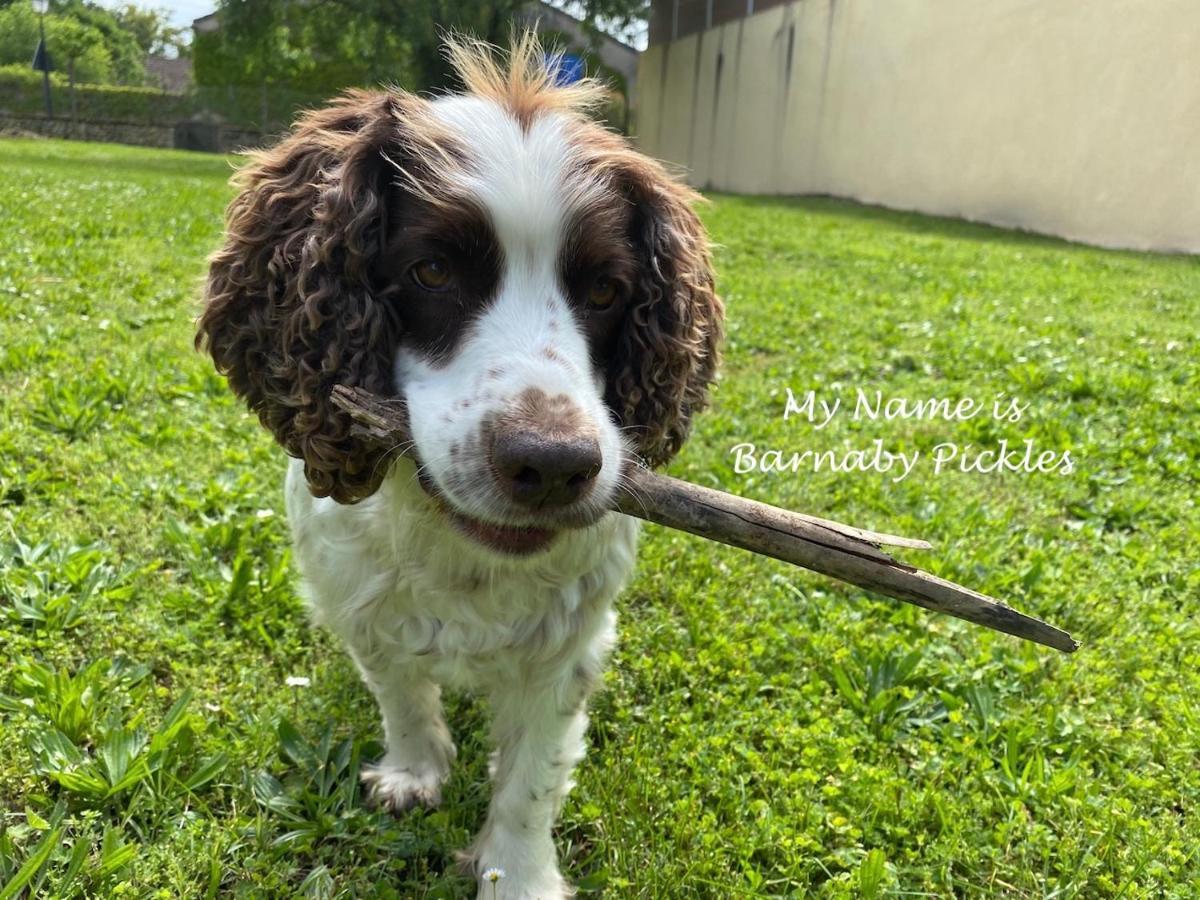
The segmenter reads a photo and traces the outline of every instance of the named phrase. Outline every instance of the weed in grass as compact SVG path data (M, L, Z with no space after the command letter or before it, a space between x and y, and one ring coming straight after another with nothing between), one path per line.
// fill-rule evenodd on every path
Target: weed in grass
M921 698L908 685L922 659L922 650L911 651L871 652L860 662L853 659L831 663L828 672L844 701L867 722L873 735L882 739L888 738L921 703Z
M192 697L186 691L154 726L146 725L145 702L150 692L150 668L121 659L95 661L73 674L25 659L17 666L13 695L0 695L0 708L10 713L25 713L33 720L26 726L27 744L35 773L58 785L71 809L105 809L126 820L145 809L144 825L156 823L155 807L174 798L188 798L218 776L228 763L228 756L220 751L201 758L196 748L196 730L203 725L186 711Z
M9 546L0 545L0 615L15 623L56 634L78 627L87 615L100 615L105 604L127 599L132 591L128 585L130 573L120 572L105 559L103 546L99 544L77 547L54 546L45 541L32 546L15 537Z
M82 825L68 824L65 804L58 803L46 818L26 809L23 821L0 813L0 900L15 900L22 897L48 897L61 898L92 897L106 895L117 877L135 858L137 846L128 842L119 827L99 823L94 820L84 820Z
M48 386L42 400L32 409L31 419L35 425L63 436L71 442L81 439L100 426L107 415L122 409L128 398L129 386L110 374L95 370L87 377L64 381L55 380Z
M430 841L412 829L396 823L387 813L364 806L358 774L364 761L376 759L383 750L378 743L335 738L332 726L324 726L315 740L310 740L289 720L281 718L276 730L278 761L284 768L282 779L263 769L248 775L248 788L259 811L245 835L269 857L286 865L298 875L306 871L296 890L305 896L331 896L338 861L347 857L386 860L391 871L402 874L407 859L429 854L434 848Z

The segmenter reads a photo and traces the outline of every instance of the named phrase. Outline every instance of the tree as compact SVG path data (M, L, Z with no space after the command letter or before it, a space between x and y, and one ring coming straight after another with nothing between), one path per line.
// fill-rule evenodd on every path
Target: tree
M639 35L643 32L649 16L650 0L562 0L557 5L581 21L585 30L593 35L593 49L597 49L599 39L604 33L634 46Z
M55 17L71 18L101 34L103 45L111 60L113 80L117 83L139 85L143 83L145 78L144 60L145 54L133 35L127 31L112 11L87 0L55 0L51 4L51 10Z
M71 62L77 79L83 82L101 83L143 84L144 79L144 52L132 34L125 30L113 12L83 0L58 0L51 4L45 19L48 48L57 67ZM0 0L0 65L17 64L28 65L38 38L39 17L28 0L15 0L5 3Z
M427 0L404 5L403 18L396 26L406 28L412 39L412 62L418 86L424 89L441 90L453 86L453 73L442 51L442 34L449 32L460 32L475 36L490 43L499 45L507 42L511 31L513 18L527 4L522 0L494 0L490 2L461 2L457 0Z
M103 34L96 29L72 17L50 12L45 18L47 44L56 68L65 66L80 81L96 83L109 83L115 80L114 64ZM13 2L0 9L0 65L17 64L28 66L39 37L39 17L28 2Z
M98 31L70 18L60 18L55 24L53 32L53 41L60 58L66 57L69 83L71 119L77 118L77 101L75 89L78 62L91 52L102 48L103 38Z
M442 52L442 36L448 32L464 32L495 44L507 43L515 15L529 5L528 0L313 0L303 3L280 0L218 0L220 30L210 35L198 36L193 50L198 84L237 84L280 83L328 93L346 86L393 82L415 90L439 90L451 86L454 76ZM623 29L645 17L648 0L558 0L558 5L583 17L596 45L603 29Z
M128 3L114 11L114 16L124 30L130 34L145 54L166 55L177 54L184 55L188 52L187 29L170 25L169 14L164 10L138 6L132 3Z
M220 29L213 34L197 36L193 54L198 84L285 84L292 88L322 91L384 79L407 80L407 71L395 72L408 50L389 20L372 16L388 4L375 0L359 3L352 0L316 0L310 3L296 3L285 0L221 0L219 5ZM408 0L393 0L397 8Z

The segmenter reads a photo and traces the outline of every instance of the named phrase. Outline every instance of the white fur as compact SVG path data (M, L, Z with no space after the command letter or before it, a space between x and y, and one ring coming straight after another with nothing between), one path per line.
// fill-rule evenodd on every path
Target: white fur
M603 465L585 502L592 524L560 532L548 549L527 557L502 556L460 533L419 485L412 460L399 460L376 494L353 507L310 496L299 461L289 467L286 495L296 554L315 617L342 637L381 708L387 747L386 756L363 776L378 800L395 809L436 804L456 751L440 711L439 684L484 692L492 700L494 755L492 805L469 857L477 875L492 867L504 870L503 880L481 884L480 897L554 899L570 894L558 868L550 831L584 749L587 698L616 634L613 601L634 565L638 527L633 519L605 512L627 450L603 400L603 379L592 370L587 344L559 287L556 270L565 216L595 188L579 179L561 121L540 116L526 134L498 105L478 98L446 98L435 103L435 113L460 132L479 162L466 186L488 212L506 259L497 297L462 338L452 357L435 364L419 353L396 349L396 383L407 400L417 455L442 494L459 512L505 524L527 524L492 482L481 435L484 422L529 387L568 397L598 433Z

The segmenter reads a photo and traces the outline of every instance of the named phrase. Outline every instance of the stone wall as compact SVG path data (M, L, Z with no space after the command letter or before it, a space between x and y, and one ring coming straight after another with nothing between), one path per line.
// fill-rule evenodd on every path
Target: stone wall
M169 148L174 146L174 127L170 125L153 125L117 122L74 121L65 117L34 117L6 115L0 115L0 134L29 134L47 137L139 145L144 146Z
M35 136L165 148L200 149L222 153L236 153L248 148L273 143L277 136L263 134L259 131L215 126L205 126L211 130L211 137L202 148L185 141L184 137L188 130L173 124L144 124L140 123L73 120L67 117L22 116L0 113L0 136L9 135Z
M238 153L250 148L266 146L273 144L279 139L280 135L264 134L256 130L229 128L223 126L218 129L218 152L225 153Z

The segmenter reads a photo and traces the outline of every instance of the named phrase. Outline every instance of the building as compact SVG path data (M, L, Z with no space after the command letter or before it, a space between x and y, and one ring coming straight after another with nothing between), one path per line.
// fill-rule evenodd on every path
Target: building
M186 94L193 84L192 60L188 57L182 56L172 58L153 54L146 57L144 65L148 83L168 93L177 94Z

